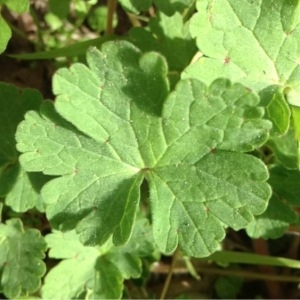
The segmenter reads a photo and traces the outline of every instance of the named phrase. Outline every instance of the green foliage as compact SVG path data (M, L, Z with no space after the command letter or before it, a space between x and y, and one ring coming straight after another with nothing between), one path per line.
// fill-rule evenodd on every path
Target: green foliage
M11 37L11 30L9 26L6 22L1 15L1 7L4 5L13 12L20 13L26 12L29 8L29 0L0 0L0 32L1 30L0 39L0 54L5 50L8 42Z
M149 271L149 264L163 254L183 255L191 273L198 276L190 257L204 258L224 264L240 263L300 268L298 261L247 253L226 251L226 231L245 229L249 238L279 239L291 225L299 226L299 197L300 85L298 49L300 44L300 4L293 0L217 0L120 0L117 13L111 12L113 0L106 6L99 6L96 0L49 0L49 9L42 17L46 27L38 26L36 47L43 51L13 55L20 60L59 59L56 63L64 66L56 70L52 80L53 101L44 99L37 90L20 88L0 82L0 178L1 216L3 221L0 225L0 291L6 298L79 299L112 299L126 297L125 287L127 282L144 281ZM243 281L232 277L222 277L216 280L215 289L219 297L237 297ZM134 25L125 36L102 35L107 28L107 16L115 14L113 27L125 18ZM17 13L26 12L29 7L29 0L0 0L0 6ZM11 36L9 25L0 14L0 53L4 51ZM74 44L73 36L79 36Z
M11 32L10 28L4 20L0 13L0 26L1 30L0 41L0 54L5 50L8 42L11 37Z
M292 105L300 106L299 97L300 88L299 81L299 66L297 56L298 46L300 38L299 33L299 14L295 12L299 9L299 1L291 1L281 0L254 2L245 0L241 1L225 0L214 2L210 0L196 2L198 13L192 17L190 29L191 35L196 38L197 46L204 55L195 63L190 65L183 74L183 78L197 78L208 84L218 77L223 76L227 77L234 81L239 81L255 91L259 92L274 85L276 92L269 94L268 114L274 125L274 133L284 133L289 125L289 117L290 113L284 98ZM245 16L245 10L249 12Z
M6 224L0 224L0 253L1 279L0 288L7 297L11 298L15 298L25 294L35 292L40 286L41 282L41 278L44 274L46 270L44 262L42 260L45 256L46 244L39 231L34 229L24 229L22 222L18 219L9 219Z
M136 13L137 14L142 11L147 11L150 7L152 3L152 0L119 0L124 9L132 13Z
M0 196L6 196L5 203L13 208L13 210L17 212L24 212L33 207L36 206L42 209L42 206L40 196L38 192L47 179L46 176L39 174L30 174L20 167L18 160L19 155L15 147L15 132L18 124L23 118L26 111L31 110L38 110L42 100L41 94L35 90L26 89L22 91L11 85L0 83L0 87L1 91L0 96L0 117L2 124L0 128L0 142L1 146L0 151Z
M196 0L163 0L165 1L157 0L119 0L119 1L124 8L126 10L132 13L138 14L139 13L145 11L149 9L152 3L156 5L159 10L165 14L170 16L174 14L175 12L179 11L181 12L188 7L192 5L195 1Z
M160 53L166 57L169 69L169 77L172 83L175 83L180 78L180 74L185 67L190 63L196 51L196 46L194 40L190 37L188 24L184 22L183 18L178 12L169 17L161 13L157 16L150 20L148 28L137 27L132 29L129 33L131 42L132 42L144 52L150 51L155 51Z
M153 244L150 227L146 219L140 219L136 223L133 233L127 245L120 248L114 247L110 241L100 247L83 246L80 242L74 230L64 233L57 231L46 236L47 245L50 248L49 257L63 260L47 274L42 290L43 298L49 299L77 298L85 293L87 298L98 299L115 299L121 297L123 289L123 281L132 277L135 278L141 276L142 266L140 257L151 256L153 251Z
M106 23L108 11L107 7L103 6L101 6L96 8L92 11L92 12L88 17L88 22L92 29L99 33L105 31L107 27L107 21ZM117 20L116 14L114 14L113 23L113 27L116 27L118 21Z
M150 186L154 238L162 252L172 253L179 243L185 253L192 256L205 256L214 251L224 236L224 225L239 229L245 227L255 214L259 214L265 209L270 193L269 187L264 183L268 176L265 168L259 160L241 153L252 149L266 141L271 124L267 121L262 120L263 109L255 106L260 100L241 85L231 85L227 80L217 80L208 88L196 80L184 80L179 82L175 90L167 99L166 64L160 55L152 53L143 54L126 42L104 44L101 53L95 49L88 53L88 68L80 64L75 64L69 69L61 69L54 77L55 108L69 123L60 118L50 104L42 106L40 114L29 112L17 131L18 150L24 153L19 160L26 171L40 171L48 175L63 176L49 182L41 191L47 207L46 212L54 227L66 230L76 227L84 244L103 244L112 234L115 245L124 244L129 238L135 217L139 196L140 185L145 178ZM242 171L236 170L232 162L242 165ZM212 229L208 236L203 229L208 227ZM162 214L170 216L163 220Z

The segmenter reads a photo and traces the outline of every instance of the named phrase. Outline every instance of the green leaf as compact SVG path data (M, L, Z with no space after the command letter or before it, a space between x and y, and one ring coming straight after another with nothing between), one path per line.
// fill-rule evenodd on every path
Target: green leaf
M49 0L49 7L50 11L61 19L62 19L66 18L69 12L70 5L70 1L72 0L66 0L62 1L58 0Z
M274 193L286 202L286 204L293 206L299 206L300 191L299 190L300 174L299 170L287 170L281 166L277 166L271 169L271 175L269 181L272 187Z
M151 229L147 220L145 219L138 219L134 227L131 239L129 241L125 246L112 248L106 257L111 261L118 267L122 274L125 279L134 278L138 278L142 271L142 266L141 262L140 257L144 257L151 256L154 250L154 243Z
M153 0L154 4L157 6L160 11L170 16L174 14L176 12L181 12L189 6L190 6L196 1L194 0L163 0L165 1L157 0Z
M270 238L275 239L281 237L287 229L296 219L296 213L287 205L282 202L277 196L273 196L270 200L267 210L262 214L258 216L250 223L248 225L246 230L248 235L252 238L261 238L268 239Z
M297 141L300 142L300 108L298 107L292 106L292 112L294 124L295 133Z
M91 11L87 19L87 21L90 27L95 31L100 33L106 30L107 26L108 8L105 6L100 6ZM117 15L116 12L113 16L113 20L112 24L114 28L116 27L118 23Z
M119 0L119 1L123 8L129 12L136 14L140 13L141 12L147 11L150 7L152 3L152 0Z
M297 214L294 210L294 207L299 207L299 201L300 193L299 189L300 177L300 172L297 170L288 170L281 166L277 166L272 168L271 167L269 182L272 187L273 195L269 202L267 210L262 214L256 217L247 227L247 234L253 238L257 238L261 237L266 239L270 238L274 239L282 236L289 226L295 223L297 218Z
M123 280L122 275L116 266L112 261L108 260L104 257L99 257L96 263L96 267L100 274L95 275L100 279L96 283L93 291L90 296L91 299L120 299L122 295L123 285Z
M1 146L0 151L0 166L14 163L17 159L18 155L15 146L15 133L18 123L22 120L24 115L26 111L34 109L38 109L42 101L42 97L37 91L28 89L22 91L15 86L3 83L0 83L0 119L2 123L0 127L0 142Z
M38 173L27 173L20 167L19 163L16 163L13 165L0 176L0 194L6 195L5 204L10 206L15 212L24 212L34 207L41 211L44 211L43 204L40 193L41 188L51 177Z
M196 51L196 46L189 33L187 25L183 22L183 18L179 13L175 13L173 16L169 17L160 12L156 17L151 19L149 23L149 30L142 28L133 28L129 33L131 41L144 52L152 50L163 54L166 58L172 75L176 72L179 80L180 72L189 64Z
M32 229L24 229L22 223L19 219L11 219L6 222L6 224L0 224L0 254L1 270L2 274L1 279L1 285L4 295L9 298L13 298L35 292L41 286L41 278L44 274L46 270L45 264L42 260L46 249L46 244L39 231Z
M299 169L299 148L298 143L295 138L295 131L292 126L285 135L276 137L272 137L272 138L268 140L267 144L272 150L274 154L275 158L275 162L284 166L285 168L290 169Z
M238 81L255 90L259 91L270 85L278 85L288 87L292 90L300 91L299 79L298 48L298 42L300 37L299 24L299 14L294 12L299 11L299 2L292 0L263 0L259 2L244 0L239 1L229 0L214 1L210 0L197 1L197 13L192 18L190 29L192 36L196 38L197 44L204 56L186 70L185 76L198 78L209 84L216 78L220 76L228 77L232 80Z
M261 105L264 105L266 107L267 117L273 122L273 127L271 133L274 135L281 135L286 133L289 128L291 115L291 111L285 99L284 94L283 88L278 86L269 86L261 91L259 94L261 101Z
M300 265L299 260L290 259L282 257L278 257L262 255L251 253L232 251L227 251L221 250L223 251L218 251L212 254L209 258L210 260L218 262L223 264L234 263L244 264L257 265L265 265L282 267L287 268L291 268L300 269Z
M120 4L122 5L124 9L132 13L137 14L141 12L146 11L149 9L152 4L152 2L157 6L158 10L169 16L173 15L176 12L181 12L185 9L192 5L195 1L196 0L166 0L162 1L158 0L119 0Z
M11 36L11 30L10 28L0 14L0 26L1 30L0 41L0 55L6 49L8 41L10 40Z
M38 92L30 89L20 90L16 87L8 84L0 83L0 118L1 122L0 131L0 142L1 146L0 151L0 166L2 166L0 173L0 196L6 196L5 204L9 205L17 212L24 212L33 207L40 202L40 197L39 193L42 184L48 180L48 177L41 174L31 175L27 174L20 166L18 160L18 154L15 145L15 132L18 124L23 118L25 113L29 110L37 110L42 102L42 95Z
M140 276L141 272L141 261L139 257L145 255L149 255L153 252L150 227L146 219L139 219L136 224L131 238L125 247L114 247L110 241L99 248L99 247L82 246L74 230L64 233L56 231L46 236L46 240L50 249L49 256L53 258L64 259L48 273L45 279L45 283L42 288L42 292L43 298L50 299L77 298L84 293L87 298L98 299L116 299L121 297L123 288L123 282L125 278L136 277Z
M208 87L196 80L183 80L178 83L174 92L167 99L166 64L162 56L152 52L144 54L128 42L104 43L101 53L94 48L87 55L88 67L81 64L75 64L69 69L60 69L54 77L55 109L65 120L56 113L51 103L44 104L40 113L29 112L17 131L18 150L23 153L20 159L22 166L28 171L41 171L45 174L59 176L45 185L41 192L47 206L46 213L55 228L66 229L76 228L82 242L86 244L103 244L112 234L114 245L124 244L130 236L138 205L141 183L145 178L149 183L154 234L154 239L161 251L169 253L175 250L178 243L186 254L192 256L206 256L215 250L225 233L224 228L230 226L235 229L243 228L253 219L253 215L262 213L266 207L271 188L265 183L268 177L267 169L259 159L241 152L251 151L266 141L272 123L262 119L265 110L258 106L259 98L240 84L232 84L226 80L217 80Z
M74 231L64 233L56 231L55 232L46 236L46 240L49 248L50 248L49 256L53 258L59 258L64 259L59 264L50 270L45 279L45 281L42 287L42 296L46 299L63 299L77 298L82 292L86 290L88 286L92 286L95 276L95 272L94 268L99 252L95 247L87 247L82 245L79 241L77 236Z
M29 0L1 0L0 2L0 6L2 4L4 4L11 10L17 13L23 13L27 11L28 11L30 3Z

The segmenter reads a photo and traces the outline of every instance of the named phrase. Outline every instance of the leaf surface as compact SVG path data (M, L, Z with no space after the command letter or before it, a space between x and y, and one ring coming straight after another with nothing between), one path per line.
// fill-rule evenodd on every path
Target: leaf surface
M85 246L80 243L79 239L74 230L64 233L56 231L46 236L46 240L50 249L49 256L56 259L64 259L48 273L45 279L45 283L42 288L42 293L43 297L48 299L77 298L84 293L87 299L116 299L121 297L123 289L123 281L132 277L139 277L141 273L141 261L140 257L144 255L150 255L153 251L152 237L149 223L144 219L139 219L135 225L132 236L126 246L118 247L114 247L110 241L100 247Z
M41 286L41 278L44 274L46 270L46 266L42 260L45 256L46 244L43 238L37 230L33 229L24 229L22 222L18 219L10 219L4 224L0 224L0 236L1 270L2 274L1 279L1 286L5 296L9 298L16 298L36 291Z
M256 1L244 0L240 1L228 0L215 1L211 0L198 1L197 6L198 13L192 16L190 29L191 35L196 38L198 47L202 55L200 59L186 68L182 78L196 78L208 84L217 78L224 77L241 83L259 93L270 86L278 86L274 95L269 94L268 103L265 103L269 117L274 124L272 134L284 134L290 125L290 109L286 102L292 105L300 106L299 96L300 90L299 80L300 76L298 59L299 55L298 51L300 36L299 13L300 5L298 1L288 0L268 0Z
M41 186L49 179L42 174L31 175L25 172L20 166L18 160L19 155L16 149L15 134L18 123L22 120L25 113L29 110L38 110L42 101L42 97L39 92L30 89L20 90L10 84L0 83L0 118L1 122L0 131L0 142L1 146L0 151L0 166L2 166L0 173L0 196L6 196L5 203L10 206L17 212L23 212L35 206L40 200L40 195L39 193Z
M23 13L27 11L28 11L30 3L29 0L1 0L0 3L0 4L4 4L11 10L17 13Z
M157 0L153 0L154 4L157 6L160 11L170 16L174 14L176 12L181 12L188 7L192 5L195 1L196 0L167 0L163 1Z
M7 45L8 42L11 37L11 30L10 28L0 14L0 26L1 30L0 41L0 55L6 49Z
M150 7L152 3L152 0L119 0L120 4L129 12L137 14L144 11L147 11Z
M253 221L249 223L246 230L249 235L253 238L259 238L261 237L266 239L271 238L278 238L284 234L284 233L290 225L295 223L298 215L295 209L300 206L300 191L299 193L300 174L299 170L288 170L282 166L275 166L270 171L270 177L269 182L272 187L273 195L269 202L267 210L260 215L255 217Z
M194 41L190 36L187 23L184 23L183 18L179 13L176 13L170 17L160 12L156 17L151 19L147 28L133 28L129 33L131 42L132 42L144 52L152 50L152 51L156 51L164 55L167 60L169 68L169 76L176 76L177 80L179 79L180 72L189 64L197 49Z
M287 132L285 135L273 137L272 138L268 140L267 145L272 149L275 159L275 163L279 164L283 166L288 169L299 169L299 148L297 140L295 138L295 131L292 126Z
M137 14L141 12L146 11L149 9L152 4L152 1L158 8L158 10L168 15L169 16L173 15L176 12L181 12L189 6L193 4L196 0L166 0L162 1L158 0L120 0L121 5L129 12Z
M204 55L198 62L187 69L186 73L193 77L197 77L208 84L218 77L223 76L227 77L234 81L238 81L258 92L267 86L275 84L288 87L297 92L300 88L299 81L298 46L300 36L299 23L299 5L298 1L274 0L263 0L259 3L255 1L244 0L240 1L228 0L215 1L211 0L197 1L198 13L193 16L190 28L191 35L196 38L198 47Z
M46 174L60 176L45 185L41 191L47 205L46 212L53 225L64 230L76 228L82 242L90 245L105 242L112 234L114 245L124 244L130 237L140 195L140 185L145 178L150 186L150 196L154 233L154 239L161 251L169 253L176 249L178 242L185 253L192 256L205 256L213 252L224 236L224 228L228 226L238 229L245 227L255 214L263 213L271 192L267 184L268 172L261 161L242 152L251 151L266 141L272 123L262 119L264 109L258 106L259 98L240 84L232 84L226 80L217 80L208 87L197 80L181 80L167 99L166 65L162 56L152 52L144 54L128 42L106 43L100 52L94 49L89 52L87 57L88 65L76 64L69 69L62 69L55 75L54 90L56 94L55 109L51 103L44 104L40 114L33 112L26 114L26 120L20 124L17 135L18 150L24 153L19 160L27 171L41 171Z

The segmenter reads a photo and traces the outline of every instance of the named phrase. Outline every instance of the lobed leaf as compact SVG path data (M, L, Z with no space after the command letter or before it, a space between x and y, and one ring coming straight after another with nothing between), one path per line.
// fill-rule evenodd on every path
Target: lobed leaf
M44 104L40 113L30 112L19 126L17 134L18 150L23 153L20 159L22 166L28 171L41 171L45 174L60 176L45 185L41 191L47 207L45 212L54 226L63 230L76 229L85 244L103 244L112 234L114 245L124 244L130 237L140 196L140 186L143 180L147 180L150 187L150 196L154 234L154 239L161 251L169 253L175 250L178 243L186 254L192 256L206 256L213 252L226 233L224 229L228 226L238 229L245 227L253 219L253 215L262 213L266 207L271 188L265 183L268 177L267 169L260 160L243 152L251 151L266 141L272 123L262 119L265 110L258 106L259 98L241 85L223 79L217 80L207 87L198 80L181 80L166 100L168 92L166 63L161 55L152 52L144 54L128 42L104 43L101 52L93 49L87 55L88 67L77 63L70 68L58 71L54 78L55 110L51 103Z
M238 1L228 0L215 1L211 0L197 1L197 13L192 18L190 29L192 36L196 38L197 44L200 50L204 55L198 62L187 69L186 73L191 76L199 78L208 84L221 75L242 83L257 91L274 84L286 86L296 90L300 89L299 82L299 70L297 46L300 37L299 20L300 15L294 13L299 7L299 2L288 0L263 0L259 3L247 0Z
M37 291L41 284L41 278L46 271L46 266L42 260L45 256L44 253L46 250L46 244L43 237L41 237L40 232L34 229L24 229L21 220L17 219L10 219L4 224L0 224L0 232L1 274L1 287L5 296L9 298L16 298Z
M255 217L253 221L248 224L247 229L247 233L253 238L257 238L261 237L266 239L271 238L273 239L281 237L291 224L295 224L298 215L296 209L300 206L299 195L299 190L298 188L300 180L300 175L299 170L288 170L281 166L276 166L270 169L270 177L269 182L273 191L273 195L269 202L267 210L260 215Z
M277 86L275 95L269 93L268 99L263 99L269 103L267 109L270 119L274 123L273 134L283 134L288 130L290 110L286 102L296 106L300 106L299 97L300 88L299 79L298 47L300 38L299 11L300 7L298 1L288 0L268 0L256 1L244 0L240 1L228 0L215 1L211 0L201 1L197 0L197 12L192 18L190 29L191 35L196 38L198 47L203 55L198 61L188 66L182 76L184 78L196 78L208 84L217 78L223 76L243 84L257 92L261 91L271 86Z
M275 160L275 163L283 166L288 169L299 169L299 149L298 143L295 139L295 131L292 126L285 135L273 137L267 141L267 145L272 149Z
M151 236L151 232L149 224L146 219L140 219L136 222L132 236L127 245L122 247L114 247L110 241L100 247L83 246L79 241L78 235L73 230L65 233L56 231L46 236L46 240L50 249L49 254L51 258L64 259L47 274L42 290L42 296L47 299L78 298L83 295L88 299L116 299L121 297L123 289L123 281L132 277L139 277L141 273L141 261L140 257L144 255L151 255L153 251Z
M168 63L169 69L169 78L175 78L172 80L176 83L179 79L181 71L189 64L196 52L196 47L195 42L191 37L189 33L188 23L184 23L183 17L178 12L171 16L168 16L160 12L156 17L151 19L148 27L144 28L140 27L135 27L131 29L129 33L130 41L145 52L150 51L156 51L164 55Z
M18 123L22 120L25 113L29 110L38 110L43 98L40 93L34 90L27 89L21 90L12 85L0 83L0 118L1 122L0 131L0 142L1 146L0 151L0 165L2 168L0 172L0 196L6 196L5 203L10 206L17 212L23 212L35 206L41 201L39 192L41 187L49 178L41 174L30 175L21 168L18 161L18 155L15 144L15 133Z

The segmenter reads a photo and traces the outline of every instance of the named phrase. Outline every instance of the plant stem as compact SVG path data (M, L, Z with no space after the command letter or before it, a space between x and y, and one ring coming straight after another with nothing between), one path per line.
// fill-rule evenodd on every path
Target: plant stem
M179 255L179 252L178 247L173 255L171 264L169 269L168 274L165 281L162 292L161 291L160 299L165 299L166 296L169 288L170 284L174 269L175 265L176 262Z
M116 10L117 4L117 0L108 0L108 9L107 20L106 35L112 35L114 33L113 24L113 18Z
M260 272L254 272L244 271L225 269L215 268L211 267L203 268L198 267L196 272L203 274L213 274L225 276L234 276L238 277L249 278L257 280L269 280L283 282L294 282L299 283L300 281L300 277L298 276L284 276L280 275L264 274Z

